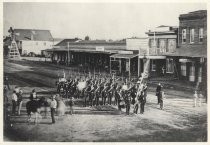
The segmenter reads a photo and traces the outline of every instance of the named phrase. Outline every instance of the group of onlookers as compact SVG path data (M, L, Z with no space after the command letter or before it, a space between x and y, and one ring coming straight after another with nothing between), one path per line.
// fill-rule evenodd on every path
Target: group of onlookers
M21 88L20 90L20 88L16 86L14 90L13 89L12 100L12 114L14 115L18 114L16 115L20 115L21 107L22 109L22 105L23 95L22 97L23 92ZM15 109L18 107L18 110Z

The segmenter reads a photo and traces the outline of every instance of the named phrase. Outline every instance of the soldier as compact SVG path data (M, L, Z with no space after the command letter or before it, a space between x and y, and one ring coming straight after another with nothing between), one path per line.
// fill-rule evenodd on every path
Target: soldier
M117 96L117 88L116 90L117 86L117 83L114 83L113 88L113 93L114 101L114 105L117 105L117 99L118 101Z
M123 92L121 88L119 92L118 91L119 96L118 105L118 110L121 111L121 109L123 106L124 105L123 100Z
M130 95L128 91L126 91L125 98L126 112L127 116L128 115L130 114L130 108L131 100Z
M143 88L143 90L145 102L146 104L147 91L147 85L145 81Z
M88 106L87 105L87 97L91 96L90 95L91 85L89 85L85 88L84 93L85 91L84 96L84 107Z
M107 92L109 88L108 84L104 84L104 89L102 91L102 105L105 105L106 104Z
M111 88L107 91L108 97L108 104L111 105L112 103L112 99L114 88L114 84L113 84L109 87Z
M133 112L136 114L138 113L139 103L140 93L138 92L137 91L135 99L134 108Z
M99 101L100 91L100 84L98 82L96 90L94 91L95 99L95 105L98 106L99 105Z
M89 101L91 108L93 106L94 94L93 94L95 87L94 89L94 85L92 81L90 85L91 85L91 87L89 95Z
M142 91L139 99L140 103L140 114L143 114L144 112L145 100L144 96L144 92Z

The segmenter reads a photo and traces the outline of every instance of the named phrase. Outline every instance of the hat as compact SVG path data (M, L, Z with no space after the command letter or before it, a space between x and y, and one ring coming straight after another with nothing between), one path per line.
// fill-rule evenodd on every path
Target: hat
M53 95L52 98L55 99L56 97L56 95Z

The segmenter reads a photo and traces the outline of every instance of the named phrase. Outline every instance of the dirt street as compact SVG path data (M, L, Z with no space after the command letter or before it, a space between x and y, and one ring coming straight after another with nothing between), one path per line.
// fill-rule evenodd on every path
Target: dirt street
M4 141L31 141L54 142L82 142L86 141L97 142L174 142L203 142L207 141L207 105L203 98L201 107L193 107L193 95L189 92L177 91L178 96L166 92L166 98L164 101L164 109L161 111L157 105L157 99L153 92L148 92L147 101L144 114L137 114L125 115L124 109L122 113L118 111L116 106L90 107L83 107L78 103L75 107L75 115L66 114L62 117L56 116L56 124L51 124L50 112L48 107L47 118L44 118L42 113L39 117L39 123L36 125L27 123L27 117L25 108L25 104L28 100L29 94L34 87L38 93L38 96L45 96L49 97L56 92L55 83L60 72L65 71L67 76L71 74L70 69L63 69L61 66L51 65L25 61L15 63L4 61L4 73L9 76L9 80L12 90L16 85L21 87L24 92L23 97L24 95L22 114L19 116L12 116L11 119L12 126L8 129L4 130ZM8 95L11 103L11 90Z

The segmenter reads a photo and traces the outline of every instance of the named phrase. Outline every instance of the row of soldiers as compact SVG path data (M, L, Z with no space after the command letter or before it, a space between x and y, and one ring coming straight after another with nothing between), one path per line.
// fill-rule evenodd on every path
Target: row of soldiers
M88 106L111 105L118 105L118 109L121 110L122 108L126 108L126 113L129 114L131 105L134 105L134 113L138 114L137 113L140 106L140 113L143 114L144 112L144 106L146 102L147 91L147 87L146 83L140 83L139 81L136 83L127 83L127 81L126 81L119 83L113 79L111 78L92 78L87 77L85 78L81 78L77 79L73 78L69 78L69 80L65 80L63 77L57 84L57 91L62 95L67 98L69 98L72 96L77 99L78 98L82 98L84 103L84 107Z

